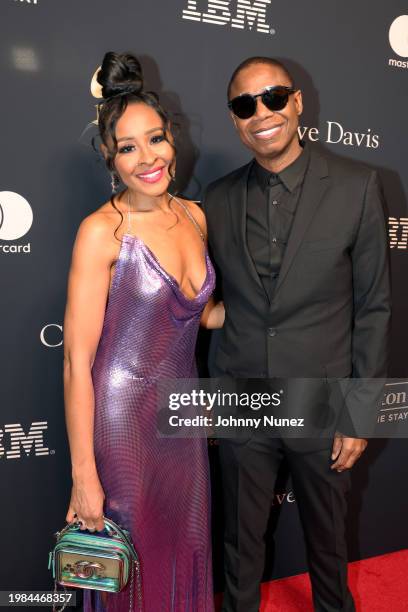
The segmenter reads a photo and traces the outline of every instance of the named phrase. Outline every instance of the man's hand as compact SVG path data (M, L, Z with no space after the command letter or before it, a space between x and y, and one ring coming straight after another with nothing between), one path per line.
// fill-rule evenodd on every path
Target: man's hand
M346 437L339 433L336 433L333 444L332 454L331 456L332 460L336 460L331 466L332 470L336 469L339 473L346 469L350 469L359 458L364 451L367 445L367 440L365 439Z

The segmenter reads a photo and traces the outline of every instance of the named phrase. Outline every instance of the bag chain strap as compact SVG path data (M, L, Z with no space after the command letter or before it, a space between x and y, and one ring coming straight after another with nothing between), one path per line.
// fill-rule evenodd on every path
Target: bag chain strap
M134 574L136 570L136 580L137 584L136 586L137 590L138 606L138 612L143 612L143 599L142 588L140 566L139 558L135 558L132 564L131 574L130 593L130 612L133 612L134 588Z
M67 605L67 601L65 598L65 600L62 607L58 609L56 606L55 602L54 601L53 608L53 612L63 612L65 609ZM58 594L57 582L58 581L54 580L54 594ZM67 592L65 585L60 585L63 586L64 593L66 594Z
M133 612L133 608L134 590L134 563L132 563L131 571L130 590L130 601L129 612Z

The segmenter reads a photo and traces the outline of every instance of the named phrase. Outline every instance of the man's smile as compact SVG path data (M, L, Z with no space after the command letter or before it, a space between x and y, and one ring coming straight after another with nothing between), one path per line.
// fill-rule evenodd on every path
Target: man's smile
M253 131L253 136L258 139L263 139L265 140L275 136L276 135L281 132L282 129L284 125L283 123L280 124L260 129L254 132Z

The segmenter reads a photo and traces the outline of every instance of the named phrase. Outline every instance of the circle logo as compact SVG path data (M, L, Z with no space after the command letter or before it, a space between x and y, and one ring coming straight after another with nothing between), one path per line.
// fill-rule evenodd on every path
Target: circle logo
M63 329L62 325L56 324L51 323L44 326L40 333L40 339L43 344L48 347L52 347L52 348L61 346L63 344L63 340L59 338L62 335ZM56 328L59 331L57 332L53 329L50 335L54 338L47 337L49 336L48 332L49 328ZM54 344L52 343L54 340Z
M408 15L403 15L396 18L391 25L389 31L389 41L392 48L394 52L398 55L402 57L408 57Z
M14 240L20 238L26 234L31 227L33 220L33 213L30 205L27 200L17 193L8 191L4 191L0 193L0 239L7 240Z

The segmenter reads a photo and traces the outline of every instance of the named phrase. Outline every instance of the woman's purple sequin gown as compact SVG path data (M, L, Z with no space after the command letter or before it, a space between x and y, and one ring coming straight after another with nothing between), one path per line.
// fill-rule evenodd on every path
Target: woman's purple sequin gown
M136 593L132 610L148 612L213 612L212 568L211 561L209 472L206 440L199 438L160 438L157 429L156 382L161 378L188 378L196 376L195 347L201 313L214 288L215 276L207 251L205 255L207 272L202 288L194 299L189 299L182 293L176 280L163 269L143 240L125 233L110 292L101 336L92 372L95 395L95 418L94 439L97 468L105 494L105 515L129 530L141 561L143 588L143 609L139 605ZM106 607L99 592L84 590L84 612L127 612L129 608L129 585L121 593L106 595Z

